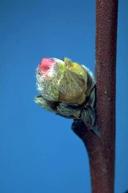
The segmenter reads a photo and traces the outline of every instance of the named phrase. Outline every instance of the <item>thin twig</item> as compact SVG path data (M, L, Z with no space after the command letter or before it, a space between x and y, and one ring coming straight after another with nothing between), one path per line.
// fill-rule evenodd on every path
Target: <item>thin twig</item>
M92 188L92 193L114 193L114 185L115 151L115 102L116 68L116 47L117 25L117 14L118 0L97 0L96 3L96 70L97 92L97 116L98 126L100 129L101 137L97 136L90 131L88 131L82 123L73 129L76 134L81 137L85 144L88 152L89 157L91 174Z

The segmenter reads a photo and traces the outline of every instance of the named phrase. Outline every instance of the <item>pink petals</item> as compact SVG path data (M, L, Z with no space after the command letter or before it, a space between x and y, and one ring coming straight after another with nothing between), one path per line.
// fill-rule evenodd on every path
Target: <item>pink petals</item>
M44 73L43 74L48 72L49 71L51 67L53 67L55 63L54 59L50 58L43 58L41 61L40 65L39 63L39 69L40 73Z

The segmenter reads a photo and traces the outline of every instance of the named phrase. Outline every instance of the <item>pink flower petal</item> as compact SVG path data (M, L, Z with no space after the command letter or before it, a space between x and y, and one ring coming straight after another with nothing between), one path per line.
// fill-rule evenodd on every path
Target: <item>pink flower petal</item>
M43 58L41 61L40 65L39 66L39 71L42 73L46 73L55 63L55 61L51 58Z

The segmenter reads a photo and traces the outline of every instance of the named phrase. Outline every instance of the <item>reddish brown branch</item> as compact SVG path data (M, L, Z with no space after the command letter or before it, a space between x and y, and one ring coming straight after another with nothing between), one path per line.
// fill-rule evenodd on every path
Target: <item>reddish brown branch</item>
M97 0L96 3L96 68L97 90L97 115L98 125L100 129L101 134L101 138L98 137L90 131L88 131L83 124L73 128L77 135L81 137L85 144L88 152L89 157L91 174L92 182L92 193L114 193L114 172L115 150L115 87L116 83L115 81L116 77L115 72L116 74L116 46L117 24L117 12L118 0Z
M96 7L96 67L97 89L97 109L98 125L101 130L102 152L102 156L105 162L106 173L104 176L104 190L98 191L100 190L95 189L94 193L99 192L114 193L114 178L115 144L115 105L116 71L116 50L117 28L117 18L118 0L97 0ZM102 169L104 169L103 167L102 165Z

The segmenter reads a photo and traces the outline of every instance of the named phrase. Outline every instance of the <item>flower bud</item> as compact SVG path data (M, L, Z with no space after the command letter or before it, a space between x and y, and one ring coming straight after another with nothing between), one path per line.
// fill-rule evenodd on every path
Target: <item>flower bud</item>
M77 63L73 62L69 59L65 58L64 61L56 58L44 58L38 66L36 73L37 83L37 88L40 93L44 99L49 100L47 101L63 102L67 104L82 104L86 99L88 91L88 80L89 73L88 75L88 70L81 65Z

